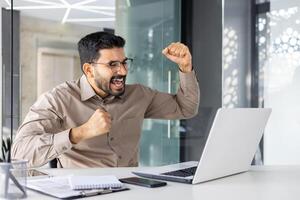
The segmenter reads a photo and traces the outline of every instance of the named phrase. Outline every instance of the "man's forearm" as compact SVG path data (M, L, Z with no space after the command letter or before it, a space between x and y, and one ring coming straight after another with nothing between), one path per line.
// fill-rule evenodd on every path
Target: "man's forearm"
M23 135L20 133L18 133L17 137L12 147L12 158L17 159L24 159L28 160L29 167L38 167L43 165L47 163L51 160L57 157L63 153L69 150L72 146L69 140L69 135L70 129L54 134L47 133L39 134L32 132L32 135L28 134L29 133Z
M197 114L199 105L200 103L200 90L196 76L194 71L193 71L186 73L180 72L180 87L178 91L176 96L178 104L179 104L181 109L184 116L188 118L192 117Z

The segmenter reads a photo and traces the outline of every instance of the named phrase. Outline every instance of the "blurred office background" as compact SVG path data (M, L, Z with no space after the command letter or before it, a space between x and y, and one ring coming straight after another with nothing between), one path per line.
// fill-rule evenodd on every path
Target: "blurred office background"
M79 39L89 33L102 30L112 32L122 36L127 40L126 49L127 57L134 57L134 65L128 76L128 83L141 83L163 92L176 93L179 82L177 66L163 57L160 51L171 42L181 41L190 47L193 57L193 62L201 90L201 101L198 115L190 120L145 120L140 146L140 166L152 166L199 159L216 110L221 107L271 107L273 111L262 140L253 161L256 165L287 165L300 164L300 104L300 0L294 0L92 0L14 0L13 9L14 20L12 25L10 17L10 0L0 0L1 55L0 84L1 96L0 116L1 138L9 137L12 119L14 134L30 107L42 93L65 81L79 78L81 74L77 45ZM13 40L13 66L10 57L11 40ZM13 96L11 92L11 70L13 74ZM9 109L13 103L13 116ZM13 24L13 39L10 30Z

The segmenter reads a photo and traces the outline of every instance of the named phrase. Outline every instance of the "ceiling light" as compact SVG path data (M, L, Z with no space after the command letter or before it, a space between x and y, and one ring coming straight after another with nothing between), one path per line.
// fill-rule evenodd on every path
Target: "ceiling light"
M114 15L115 17L115 12L107 12L108 10L110 11L114 11L115 9L114 7L100 6L90 5L88 4L93 3L97 1L98 0L85 0L72 4L70 3L66 0L59 0L59 2L55 3L53 1L47 0L21 0L23 1L41 4L42 5L22 6L14 6L15 11L16 10L30 10L51 9L66 9L66 11L63 17L62 22L62 23L69 22L78 22L99 21L113 21L115 20ZM76 19L69 18L69 15L72 9L74 9L92 13L95 13L103 15L109 16L109 18L74 18ZM10 4L9 0L5 0L8 5L10 5ZM7 7L8 10L11 7ZM128 0L129 4L131 2Z
M60 0L60 3L61 1L64 5L69 6L71 5L65 0Z
M98 22L102 21L101 22L109 21L113 21L116 19L114 18L71 18L73 19L68 19L65 21L70 22Z
M30 10L45 9L54 9L67 8L66 6L60 5L56 5L52 6L14 6L13 9L16 10ZM7 9L10 9L10 7L7 7Z
M77 7L79 8L74 8L72 9L81 10L88 11L88 12L101 14L109 16L115 16L115 14L111 12L102 11L98 10L89 9L82 7Z
M65 23L68 17L71 10L71 8L68 8L67 11L66 11L62 21L62 23Z
M52 2L45 1L39 0L23 0L21 1L36 3L47 5L59 5L59 4Z

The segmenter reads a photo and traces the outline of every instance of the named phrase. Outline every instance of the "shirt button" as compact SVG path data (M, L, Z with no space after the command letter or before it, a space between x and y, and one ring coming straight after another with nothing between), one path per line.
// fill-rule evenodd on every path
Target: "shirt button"
M61 148L65 151L67 150L67 147L65 147Z
M118 156L118 157L121 161L122 157L122 156Z
M114 137L112 137L111 136L110 141L113 141L114 139Z

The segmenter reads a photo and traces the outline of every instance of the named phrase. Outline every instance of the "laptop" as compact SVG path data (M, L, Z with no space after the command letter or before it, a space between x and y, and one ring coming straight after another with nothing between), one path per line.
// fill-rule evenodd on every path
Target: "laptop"
M199 161L192 161L157 167L152 167L137 171L131 172L137 175L143 177L163 180L180 182L184 183L195 184L212 180L240 173L248 171L257 149L269 117L271 113L271 109L267 108L219 108L216 114L201 156Z

